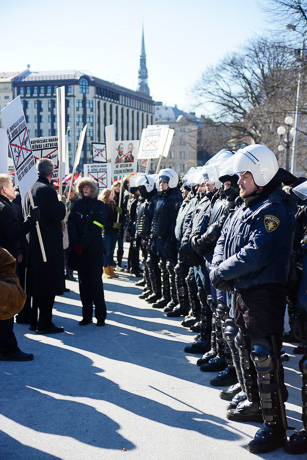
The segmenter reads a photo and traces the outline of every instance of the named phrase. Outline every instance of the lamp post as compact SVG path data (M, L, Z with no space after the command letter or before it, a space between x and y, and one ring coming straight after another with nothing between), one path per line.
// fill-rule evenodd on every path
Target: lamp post
M296 32L302 35L302 42L300 51L299 62L299 69L297 85L297 90L295 110L295 116L293 134L292 154L291 161L291 173L295 175L296 165L296 149L298 133L299 119L299 106L301 90L302 78L303 56L304 51L305 39L305 34L297 30L295 25L291 24L287 24L286 27L288 29Z
M277 133L280 137L280 141L284 143L278 146L278 151L282 152L285 149L284 144L286 147L285 164L285 168L288 172L289 170L289 164L290 148L292 141L293 143L294 136L294 132L295 128L293 126L294 121L292 117L288 116L287 116L284 121L284 122L286 126L282 125L277 128Z

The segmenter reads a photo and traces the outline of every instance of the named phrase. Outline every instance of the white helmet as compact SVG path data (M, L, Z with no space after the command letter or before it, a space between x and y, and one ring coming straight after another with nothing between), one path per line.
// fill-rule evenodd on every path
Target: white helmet
M179 180L179 178L177 172L172 169L161 169L158 175L160 181L161 180L162 180L168 183L169 188L176 188L178 184Z
M205 165L202 167L197 171L197 175L195 178L196 183L198 184L209 183L214 184L217 189L221 186L221 184L218 179L218 171L215 164L211 164L209 165Z
M185 175L182 180L183 184L185 184L189 187L193 187L199 184L198 180L199 178L199 173L202 168L203 167L191 167Z
M208 160L205 164L205 165L209 165L217 163L218 164L224 163L226 161L233 156L235 152L226 149L222 149L216 154Z
M147 193L149 193L153 191L155 187L155 182L153 178L149 175L147 174L143 174L137 176L135 184L136 187L140 187L145 186Z
M279 168L275 154L266 146L258 144L253 144L237 151L234 158L233 169L235 174L241 174L245 172L250 172L253 176L255 184L260 187L267 185L276 174Z

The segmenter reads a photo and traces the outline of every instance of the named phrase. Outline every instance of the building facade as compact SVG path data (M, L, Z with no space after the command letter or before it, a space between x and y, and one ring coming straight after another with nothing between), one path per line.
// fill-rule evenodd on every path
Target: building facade
M155 106L155 124L160 125L167 125L175 131L168 157L161 160L161 168L169 168L174 169L182 177L191 167L195 167L197 164L198 128L194 114L189 114L180 110L176 107L163 106L161 102L157 102ZM152 161L151 166L151 170L155 171L157 160Z
M0 78L1 108L17 96L21 97L30 137L45 137L57 135L57 109L56 88L65 85L65 118L67 131L70 165L73 165L79 137L83 128L87 123L87 130L80 161L80 166L92 160L92 142L105 142L105 126L114 124L116 140L140 139L142 130L146 126L154 123L154 103L151 97L141 92L131 90L123 87L77 71L67 71L33 72L29 69L21 73L7 77L8 81L2 83Z

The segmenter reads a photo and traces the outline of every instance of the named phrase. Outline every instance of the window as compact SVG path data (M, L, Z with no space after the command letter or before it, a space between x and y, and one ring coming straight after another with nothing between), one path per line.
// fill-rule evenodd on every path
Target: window
M53 89L54 93L54 95L56 95L56 91L58 87L58 86L55 85Z
M34 118L35 118L35 122L36 124L38 120L38 116L36 114Z
M33 89L33 95L36 96L38 95L38 88L36 85Z
M87 79L83 77L81 77L80 79L79 86L80 84L79 89L80 93L84 94L88 94L89 92L89 84Z
M52 87L48 85L47 88L47 95L51 95L52 93Z
M40 131L40 136L43 137L44 137L44 131L42 128Z
M76 103L76 109L77 111L81 108L83 107L82 102L82 100L77 100Z
M52 136L52 130L50 127L48 130L48 136Z
M76 117L76 123L82 123L83 121L83 115L79 114L77 114Z
M6 95L5 97L4 95L4 99L9 99L10 97Z
M89 138L93 139L93 129L87 129L86 133L88 137L91 137Z
M42 86L40 88L40 94L42 97L45 93L45 88L46 87Z
M67 115L67 122L71 122L71 115L69 115L71 114Z
M38 137L38 129L35 129L35 137Z
M54 116L54 121L57 122L57 115Z
M76 131L76 138L78 139L80 137L82 130L83 129L77 128Z
M44 118L42 114L40 117L40 122L43 123L44 122Z
M87 150L89 153L92 149L91 145L93 144L87 143Z
M26 123L30 123L30 119L29 115L26 115L25 119L26 117Z
M34 108L37 108L38 106L38 102L36 99L34 102Z
M70 108L71 108L71 100L68 100L67 103L67 107Z
M91 124L92 127L93 125L93 115L87 115L86 118L86 123Z
M68 133L68 137L71 137L71 130L69 128Z
M26 96L31 96L31 89L32 88L28 87L26 89Z
M52 108L52 100L48 100L48 106L49 112Z
M52 116L50 115L48 115L48 122L51 123L52 121Z
M24 87L20 87L20 93L18 93L22 96L24 96L25 92L24 91Z
M91 100L87 101L86 102L86 107L89 108L92 112L93 110L93 101Z
M72 93L72 85L68 85L67 88L67 93L70 94Z
M71 152L71 143L68 143L68 151Z

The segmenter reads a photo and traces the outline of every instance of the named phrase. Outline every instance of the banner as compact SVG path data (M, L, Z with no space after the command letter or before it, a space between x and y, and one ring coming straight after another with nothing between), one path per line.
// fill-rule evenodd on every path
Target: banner
M135 174L137 170L138 151L139 141L135 140L129 141L115 141L115 148L112 154L112 175L114 176Z
M8 138L5 129L1 128L0 131L0 173L8 173Z
M107 157L111 162L112 160L112 155L115 144L115 128L113 124L105 127L105 136L107 153Z
M139 160L148 159L156 159L160 157L163 153L169 129L169 125L149 125L148 127L142 130L142 133L139 150L138 157Z
M24 196L30 189L37 179L37 173L29 136L20 97L19 96L1 110L4 126L5 124L10 149L15 168L15 174L18 180L21 195Z
M111 164L109 163L97 163L93 164L84 164L84 177L90 177L98 181L99 191L100 191L105 188L111 188Z
M103 163L107 162L107 155L106 144L104 143L99 143L93 142L92 145L92 159L93 163Z

